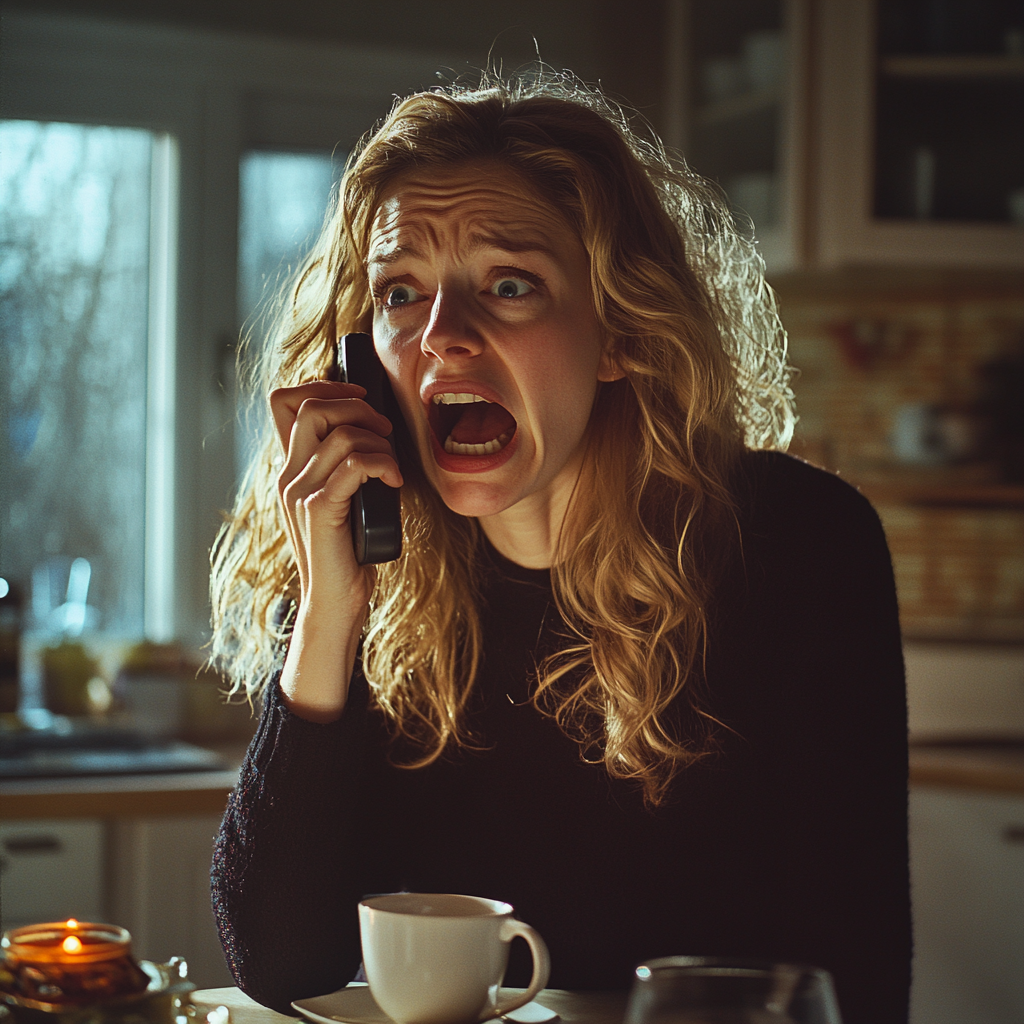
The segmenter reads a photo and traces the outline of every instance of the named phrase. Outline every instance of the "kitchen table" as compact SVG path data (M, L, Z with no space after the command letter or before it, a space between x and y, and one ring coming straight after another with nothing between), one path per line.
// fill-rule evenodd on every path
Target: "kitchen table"
M564 1024L622 1024L627 998L626 992L595 992L577 993L554 989L545 989L537 996L537 1001L555 1011ZM197 990L192 996L193 1003L204 1012L220 1005L226 1006L230 1012L231 1024L273 1024L301 1019L283 1015L260 1005L235 988Z

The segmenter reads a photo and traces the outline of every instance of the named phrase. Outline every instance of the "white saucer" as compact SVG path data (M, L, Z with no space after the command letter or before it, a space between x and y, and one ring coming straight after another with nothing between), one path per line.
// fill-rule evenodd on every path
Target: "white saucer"
M356 984L327 995L300 1000L292 1002L292 1007L308 1020L321 1024L393 1024L392 1020L379 1008L366 984ZM501 1018L502 1021L513 1021L519 1024L541 1024L558 1020L558 1014L534 1001Z

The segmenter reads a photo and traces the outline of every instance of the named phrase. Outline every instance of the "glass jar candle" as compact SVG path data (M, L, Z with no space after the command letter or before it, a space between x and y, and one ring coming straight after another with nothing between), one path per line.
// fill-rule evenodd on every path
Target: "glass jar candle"
M114 998L143 994L151 980L132 957L129 932L115 925L90 923L70 919L66 922L46 923L26 926L5 932L1 941L0 992L28 1002L64 1006L92 1004Z

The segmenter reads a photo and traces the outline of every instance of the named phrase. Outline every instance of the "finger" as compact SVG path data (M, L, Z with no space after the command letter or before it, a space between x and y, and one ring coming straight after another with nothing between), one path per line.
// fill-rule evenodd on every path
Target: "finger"
M292 429L287 452L288 459L294 464L308 461L332 432L340 428L360 430L382 439L391 435L391 425L387 418L378 413L360 399L326 401L318 399L309 399L302 404Z
M322 486L336 468L354 453L393 455L388 441L375 432L347 424L335 428L309 452L309 446L316 441L304 436L303 430L298 424L292 434L291 445L285 464L278 477L279 490L291 486L307 494ZM401 486L402 479L396 463L393 473L389 475L389 482L394 486Z
M366 394L365 389L358 385L333 381L319 380L295 387L276 388L270 392L269 399L273 419L284 450L288 449L288 440L292 427L303 402L309 399L323 399L359 398Z
M392 453L388 452L353 453L333 471L323 485L323 489L327 495L332 497L346 485L346 478L355 477L357 481L356 487L350 491L350 495L360 486L372 478L380 479L386 484L397 489L404 484L403 478Z
M343 456L310 460L293 479L279 478L279 492L285 519L298 557L307 540L306 532L310 510L314 509L319 516L325 517L328 525L337 526L348 521L350 499L357 489L371 477L380 478L389 486L400 487L404 480L390 451L352 451L346 442L342 448ZM371 443L387 445L380 438L370 435Z
M359 399L329 400L307 399L300 407L292 427L286 452L287 460L291 465L290 473L295 474L309 459L313 458L319 447L337 428L344 427L364 431L380 439L390 436L391 428L390 421Z
M321 487L300 498L297 491L289 492L287 500L301 506L304 520L310 539L326 530L339 528L348 525L352 497L361 485L371 478L378 478L393 486L398 486L394 481L401 478L394 460L390 455L379 453L353 453L333 471Z
M340 464L355 453L360 452L391 457L391 450L387 441L378 434L361 428L345 425L332 431L317 447L310 459L291 457L278 476L278 487L285 527L292 546L299 572L301 587L308 582L310 569L308 555L308 514L303 504L309 496L316 493ZM383 474L392 486L401 486L402 478L396 464L392 464ZM330 519L335 523L347 521L349 496L343 496L345 507L337 507ZM352 482L350 487L353 494L365 474L352 462ZM334 494L333 499L336 504L340 497ZM293 435L293 449L297 445Z
M387 454L354 454L334 471L323 487L303 496L296 490L287 490L282 499L289 520L293 521L296 535L301 538L302 557L298 558L300 582L303 595L308 595L316 579L323 583L330 580L347 581L341 589L346 593L351 593L352 573L358 573L350 530L352 498L361 483L372 477L386 479L390 458ZM339 589L329 587L327 592L338 594ZM373 581L364 579L371 587Z

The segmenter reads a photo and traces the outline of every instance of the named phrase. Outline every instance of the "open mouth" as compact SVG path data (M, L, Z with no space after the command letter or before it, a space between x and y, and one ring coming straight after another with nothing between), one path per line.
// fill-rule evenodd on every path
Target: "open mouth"
M478 394L468 393L438 393L433 396L429 414L430 425L436 437L448 454L477 456L495 454L505 448L514 436L517 425L515 418L500 404L488 401Z

